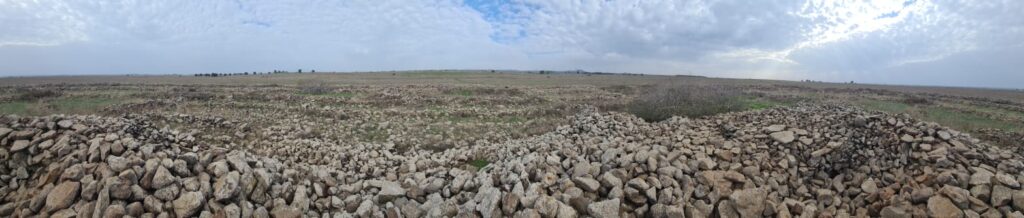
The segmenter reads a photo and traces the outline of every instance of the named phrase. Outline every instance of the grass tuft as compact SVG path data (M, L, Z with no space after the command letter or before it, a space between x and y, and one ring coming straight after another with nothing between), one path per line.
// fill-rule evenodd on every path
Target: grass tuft
M490 162L484 159L476 159L468 162L467 164L475 167L478 169L480 169L488 165L489 163Z
M626 106L625 110L649 122L655 122L664 120L673 116L700 117L723 113L755 109L763 109L785 104L785 103L745 94L739 88L719 85L691 84L680 85L674 84L661 84L657 86L651 87Z

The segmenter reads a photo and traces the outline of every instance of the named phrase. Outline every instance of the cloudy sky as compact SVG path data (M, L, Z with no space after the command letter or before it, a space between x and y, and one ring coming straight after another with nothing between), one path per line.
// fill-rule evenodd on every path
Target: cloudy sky
M432 69L467 69L576 70L668 74L688 74L721 77L838 81L897 84L1024 88L1024 0L807 1L687 0L523 0L490 1L480 0L233 0L129 1L51 0L0 0L0 76L87 74L180 74L307 69L326 71L362 71Z

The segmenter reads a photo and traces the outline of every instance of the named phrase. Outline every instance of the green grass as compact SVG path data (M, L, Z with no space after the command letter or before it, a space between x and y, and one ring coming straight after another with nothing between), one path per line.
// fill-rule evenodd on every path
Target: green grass
M783 106L790 105L791 103L762 98L748 97L741 97L736 101L740 101L748 109L756 110L765 109L778 106Z
M356 93L352 92L337 92L317 93L308 93L300 92L296 94L310 96L321 96L334 97L351 98L357 95Z
M466 72L444 71L421 71L417 72L399 72L395 75L406 77L431 77L448 78L456 76L480 75L482 73L476 72Z
M0 113L5 114L13 114L24 115L28 114L30 104L27 102L23 102L20 101L16 102L12 102L4 103L0 104Z
M119 100L108 98L84 97L74 97L70 98L64 98L56 100L49 105L58 113L83 114L96 112L108 106L120 103Z
M860 100L854 102L865 109L892 113L905 113L921 120L939 123L939 124L965 131L971 131L984 128L990 128L1008 131L1024 131L1024 124L1020 123L995 119L973 113L964 112L940 106L926 105L915 105L898 102L878 100Z
M1007 131L1020 131L1024 130L1024 124L994 119L971 113L966 113L939 107L924 107L919 113L923 114L922 119L936 122L945 125L966 130L986 128L992 128Z
M766 109L772 107L789 105L793 103L743 95L736 95L738 96L712 97L704 99L674 100L676 101L652 103L640 101L634 102L627 106L628 111L648 121L658 121L666 119L672 116L699 117L731 112Z
M0 113L6 114L29 115L64 114L94 114L109 106L124 102L124 99L119 99L103 97L61 97L52 99L33 101L19 101L0 103Z
M857 104L866 109L871 110L887 112L892 113L908 113L912 110L912 106L904 103L890 101L874 100L861 100L856 102Z
M960 105L950 105L955 108L979 112L983 114L988 114L1013 120L1018 121L1024 121L1024 113L1000 108L984 106L976 105L958 104Z
M510 116L492 117L484 118L472 117L468 117L450 116L447 120L454 123L471 122L479 122L502 123L518 123L525 122L524 118L520 116Z
M474 159L476 160L469 161L467 164L475 167L479 169L484 167L488 165L489 163L487 160L483 159Z
M460 96L466 97L470 97L474 95L473 91L469 90L458 90L450 93L450 94Z

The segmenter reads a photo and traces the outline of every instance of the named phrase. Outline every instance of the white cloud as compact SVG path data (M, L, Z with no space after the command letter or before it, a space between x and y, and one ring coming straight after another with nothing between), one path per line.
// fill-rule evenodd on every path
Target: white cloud
M76 41L88 40L88 36L82 32L86 25L82 20L82 16L62 2L47 2L12 0L0 0L0 47L15 45L40 46L51 46Z
M399 1L395 0L305 1L241 0L229 1L138 1L122 0L66 1L0 0L0 60L0 74L151 73L185 73L310 68L351 71L455 68L574 69L621 72L680 73L716 76L790 79L845 80L892 83L921 83L897 74L922 75L928 72L906 72L925 68L908 66L979 63L962 54L1020 55L1024 49L1024 21L1017 14L1024 10L1024 1L915 0L905 1L812 1L668 0L631 1L623 0L591 1L512 0L508 1L455 0ZM981 72L971 78L973 84L995 83L1006 74ZM954 72L930 74L959 81ZM989 62L1003 69L1017 68L1005 62ZM942 78L924 83L939 84Z

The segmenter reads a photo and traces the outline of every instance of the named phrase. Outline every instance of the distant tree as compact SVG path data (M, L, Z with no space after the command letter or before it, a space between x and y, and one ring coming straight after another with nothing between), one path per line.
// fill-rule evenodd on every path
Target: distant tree
M310 73L316 73L316 71L314 70L310 70Z
M297 72L298 73L302 73L302 69L298 69Z
M490 73L495 73L495 70L490 70Z

